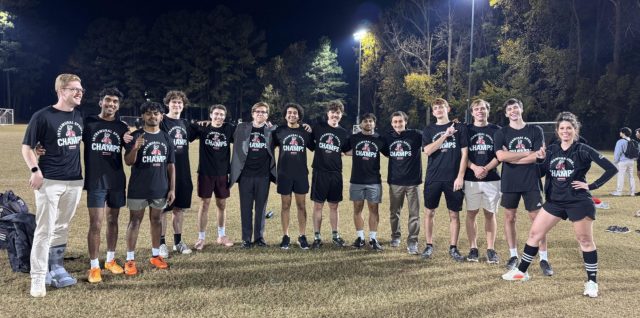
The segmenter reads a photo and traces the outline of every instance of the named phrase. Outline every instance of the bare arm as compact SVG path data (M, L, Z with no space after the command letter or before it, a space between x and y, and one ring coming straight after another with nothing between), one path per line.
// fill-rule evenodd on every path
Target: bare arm
M459 171L454 183L454 191L457 191L462 189L464 184L464 176L466 171L468 158L468 149L469 148L465 147L461 149L462 158L461 156Z
M503 149L496 152L496 156L498 160L502 162L515 163L519 160L533 154L535 160L535 153L530 151L524 152L509 152L504 146Z
M128 166L132 166L136 161L137 157L137 153L140 148L144 143L144 133L142 133L135 141L135 143L132 148L129 152L125 153L124 160L125 158L125 162Z
M172 204L175 198L175 167L174 163L169 163L167 166L167 171L169 182L169 191L167 195L167 204L170 205Z
M38 161L36 155L33 150L29 145L22 145L21 151L23 158L29 169L31 169L38 166ZM31 173L31 176L29 180L29 184L32 190L39 190L42 185L44 179L41 171L39 169L35 173Z
M438 139L431 143L423 147L423 152L428 156L429 156L439 149L446 140L449 137L455 134L457 131L455 128L455 123L452 123L447 129L444 134L441 135Z

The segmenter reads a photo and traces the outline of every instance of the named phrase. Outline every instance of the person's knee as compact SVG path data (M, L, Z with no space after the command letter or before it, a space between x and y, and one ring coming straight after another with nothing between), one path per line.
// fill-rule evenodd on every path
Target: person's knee
M593 237L591 235L585 234L581 234L583 235L577 235L576 238L582 250L591 250L595 249L595 245L593 241Z

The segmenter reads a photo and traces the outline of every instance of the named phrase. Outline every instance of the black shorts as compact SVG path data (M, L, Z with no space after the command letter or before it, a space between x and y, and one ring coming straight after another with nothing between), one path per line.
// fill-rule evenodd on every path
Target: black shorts
M337 203L343 201L343 187L342 174L338 172L315 171L315 169L312 174L311 200L315 202L322 203L326 201L332 203Z
M583 200L582 201L564 202L551 202L549 201L545 202L543 206L544 210L551 214L564 220L568 219L573 222L582 220L586 217L588 217L595 221L596 210L595 206L592 200L587 201Z
M174 202L169 206L165 208L164 212L172 211L174 207L181 209L189 209L191 205L192 196L193 190L193 186L190 180L188 182L184 182L176 183L175 198Z
M441 195L444 193L447 207L450 211L459 212L462 210L462 205L464 197L464 190L454 191L453 186L454 181L433 181L424 185L424 206L428 209L436 209L439 205Z
M116 190L110 189L96 189L92 190L87 190L87 208L105 208L105 202L107 207L117 209L125 206L126 202L125 190L123 189Z
M294 176L283 175L279 175L277 181L277 193L281 195L291 195L292 192L296 194L307 194L309 191L309 184L308 177L305 173L304 175Z
M501 200L501 206L507 209L517 209L519 204L520 198L522 197L524 201L525 205L525 209L529 212L539 210L542 206L542 197L540 191L529 191L527 192L503 192Z
M198 174L197 185L197 191L198 197L205 199L210 199L214 193L216 199L225 199L230 197L230 193L227 175L221 176L211 176Z

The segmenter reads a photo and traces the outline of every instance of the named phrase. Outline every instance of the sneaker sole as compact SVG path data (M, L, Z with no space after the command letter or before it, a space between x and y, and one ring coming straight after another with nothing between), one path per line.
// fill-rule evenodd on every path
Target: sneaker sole
M467 258L465 259L469 262L473 262L478 263L479 261L479 259L477 258Z
M289 246L283 247L284 246L279 247L283 250L289 250Z
M487 260L487 263L490 264L497 264L500 262L498 261L493 261Z

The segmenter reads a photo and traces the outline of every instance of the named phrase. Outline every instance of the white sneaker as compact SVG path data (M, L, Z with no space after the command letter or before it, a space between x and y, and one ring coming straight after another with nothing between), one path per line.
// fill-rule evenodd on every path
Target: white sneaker
M584 284L584 290L583 295L588 296L592 298L594 298L598 297L598 284L590 280Z
M502 275L502 279L504 280L513 281L528 281L530 277L529 276L528 272L523 273L519 270L516 268L510 270L506 273Z
M188 246L188 245L183 242L181 242L176 245L173 246L173 251L176 252L183 254L188 254L192 253L192 251Z
M624 195L620 192L614 191L615 192L611 192L610 195L613 196L620 196Z
M31 280L31 284L30 295L33 297L43 297L46 295L45 278L46 277L37 276L39 277L32 277Z
M161 244L159 248L159 255L164 258L169 258L169 250L167 245L165 244Z

